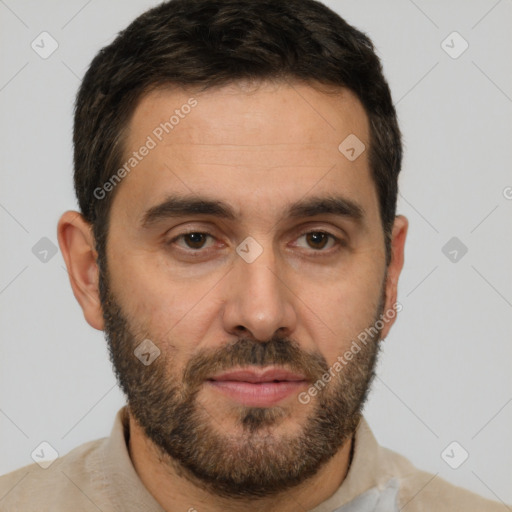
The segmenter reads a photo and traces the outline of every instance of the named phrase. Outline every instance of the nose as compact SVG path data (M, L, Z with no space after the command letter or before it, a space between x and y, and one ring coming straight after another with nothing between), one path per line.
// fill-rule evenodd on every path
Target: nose
M250 336L254 339L264 342L270 340L274 335L289 336L295 330L297 319L295 304L296 297L292 291L293 283L289 282L290 278L284 274L282 265L277 265L273 251L269 248L265 248L260 256L251 263L238 256L234 267L228 275L228 281L226 285L227 300L223 312L223 321L226 332L240 336Z

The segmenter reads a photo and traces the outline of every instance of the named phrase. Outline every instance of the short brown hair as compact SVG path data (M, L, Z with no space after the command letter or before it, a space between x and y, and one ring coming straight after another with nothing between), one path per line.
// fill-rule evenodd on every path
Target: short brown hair
M315 0L170 0L142 14L95 56L83 80L77 96L74 123L74 183L80 209L85 219L92 224L99 256L104 254L109 221L109 211L115 191L99 200L94 192L106 182L122 164L124 134L137 103L149 90L170 84L199 87L203 90L242 80L256 81L281 79L348 88L355 93L365 108L370 123L370 141L369 156L372 175L377 189L388 258L390 234L395 216L399 174L402 157L401 137L389 87L383 75L381 64L368 37L344 21L339 15Z

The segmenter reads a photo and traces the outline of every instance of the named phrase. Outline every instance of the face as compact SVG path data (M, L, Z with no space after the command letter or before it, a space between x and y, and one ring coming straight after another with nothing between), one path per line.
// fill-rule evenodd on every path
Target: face
M104 325L117 375L128 399L131 414L159 450L163 461L180 469L185 476L222 496L268 496L300 484L333 457L356 427L375 364L379 335L375 335L337 371L332 371L363 330L373 325L386 308L391 307L382 227L376 190L370 174L367 150L353 161L337 149L341 142L352 133L369 148L368 119L360 102L347 90L331 96L306 85L264 84L254 87L235 85L195 94L174 90L155 91L142 99L130 123L125 156L137 160L119 185L112 204L106 255L100 279ZM306 402L300 399L328 371L332 377Z

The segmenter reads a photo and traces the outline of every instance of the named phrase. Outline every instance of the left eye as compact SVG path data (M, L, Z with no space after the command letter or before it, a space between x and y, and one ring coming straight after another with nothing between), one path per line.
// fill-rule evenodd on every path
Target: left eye
M311 248L317 250L321 250L326 248L330 240L332 243L329 248L333 247L340 239L331 234L326 232L320 231L311 231L300 236L299 239L305 237L307 245Z
M208 238L213 238L212 236L206 233L198 232L191 232L189 233L184 233L176 237L172 242L182 239L186 244L187 248L192 249L196 249L196 250L204 248L205 243Z

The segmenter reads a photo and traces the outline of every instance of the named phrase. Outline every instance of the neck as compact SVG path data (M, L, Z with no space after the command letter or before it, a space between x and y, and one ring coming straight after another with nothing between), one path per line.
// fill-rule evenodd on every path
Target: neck
M218 496L212 493L174 461L162 456L161 452L145 435L142 429L129 413L129 426L130 430L129 451L131 460L140 479L150 493L166 512L188 511L193 512L227 512L243 510L250 512L295 512L298 508L302 510L311 510L333 495L345 479L350 463L352 443L352 438L348 439L333 457L313 476L300 485L276 496L251 500L229 499Z

